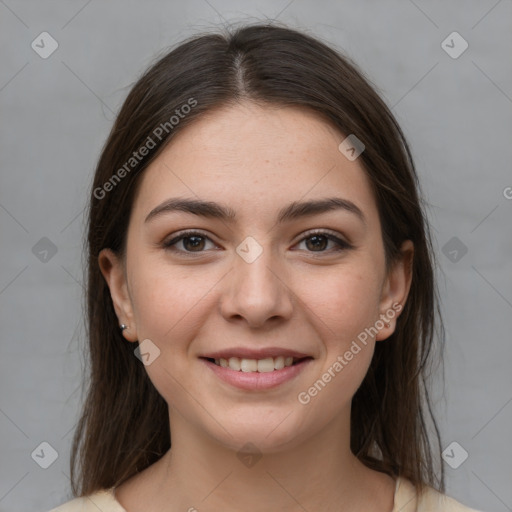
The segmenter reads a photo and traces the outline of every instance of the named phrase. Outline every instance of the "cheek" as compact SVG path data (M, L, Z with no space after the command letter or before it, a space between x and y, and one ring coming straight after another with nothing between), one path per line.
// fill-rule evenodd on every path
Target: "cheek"
M304 311L311 314L311 321L316 318L315 323L323 326L322 330L325 334L325 340L341 349L349 339L351 339L374 322L378 310L380 295L379 279L377 274L370 265L363 268L348 265L331 271L322 277L317 274L300 278L300 289L296 292L306 307Z
M158 261L148 259L147 263L138 266L130 277L131 285L131 295L139 339L148 338L153 339L159 345L174 340L178 342L183 339L183 330L191 336L191 321L197 309L201 307L201 302L212 285L207 279L198 277L200 273L188 268L173 268ZM179 350L179 342L173 347Z
M189 379L185 363L191 343L198 334L208 301L208 293L214 282L193 277L190 269L181 270L173 268L171 273L168 265L162 265L155 262L148 262L137 269L131 277L132 283L132 298L139 342L148 339L157 346L157 357L145 368L151 381L161 396L165 398L169 406L175 406L179 411L190 407L188 394L183 392L183 383Z
M317 332L322 339L321 365L313 380L297 394L297 399L309 416L321 424L328 423L344 409L349 410L351 401L366 375L373 356L375 341L371 334L365 330L374 324L378 309L379 287L378 275L371 271L359 272L347 268L345 272L336 273L336 277L324 282L322 287L317 285L304 301L307 306L306 310L313 311L310 321L315 323Z

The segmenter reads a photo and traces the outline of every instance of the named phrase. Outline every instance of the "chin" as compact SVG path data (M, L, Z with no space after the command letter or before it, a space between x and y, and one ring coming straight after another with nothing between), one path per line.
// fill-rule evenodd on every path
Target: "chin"
M219 418L219 422L225 430L215 423L209 433L219 444L237 453L241 451L249 451L254 448L255 452L268 453L277 453L294 447L299 444L302 438L307 437L306 432L300 432L300 423L292 420L293 415L289 411L265 415L261 410L259 415L254 411L253 422L244 417L244 421L233 421L228 418ZM275 419L269 420L269 416ZM237 418L241 416L236 413Z

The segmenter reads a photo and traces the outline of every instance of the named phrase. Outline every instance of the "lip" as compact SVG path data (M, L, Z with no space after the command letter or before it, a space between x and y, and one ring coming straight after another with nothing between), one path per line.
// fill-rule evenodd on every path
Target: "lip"
M307 358L300 361L293 365L269 372L247 372L232 370L232 368L219 366L205 358L201 357L200 360L219 378L223 381L231 385L240 389L254 391L265 390L275 388L297 377L313 360L310 356L304 356ZM257 359L261 359L264 357L251 357Z
M298 359L313 357L308 354L302 353L287 349L275 347L271 347L258 349L242 348L241 347L235 348L227 349L200 355L200 357L205 358L218 359L222 358L227 359L234 357L259 360L271 357L274 358L281 356L286 357L292 357Z

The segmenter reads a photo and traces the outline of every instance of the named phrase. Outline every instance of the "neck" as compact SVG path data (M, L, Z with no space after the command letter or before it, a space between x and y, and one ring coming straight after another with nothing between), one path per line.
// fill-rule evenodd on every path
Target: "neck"
M178 510L193 511L221 510L228 512L242 509L248 512L277 510L287 512L308 510L337 511L379 510L392 511L394 483L389 476L371 470L362 464L350 451L349 422L337 419L329 424L320 432L302 442L298 441L271 453L242 454L197 431L181 417L171 417L172 447L154 466L151 473L151 489L146 498L155 503L155 510L170 511Z

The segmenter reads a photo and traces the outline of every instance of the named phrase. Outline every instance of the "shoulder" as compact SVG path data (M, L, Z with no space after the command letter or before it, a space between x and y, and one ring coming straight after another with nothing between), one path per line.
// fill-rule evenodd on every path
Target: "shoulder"
M397 484L397 490L395 496L395 507L393 512L397 511L406 512L440 512L481 512L464 505L448 495L442 493L431 487L426 487L422 493L418 496L412 483L408 479L400 478Z
M87 496L79 497L65 503L49 511L50 512L98 512L99 509L103 512L127 512L115 499L112 489L103 489Z
M453 498L429 487L420 496L418 500L418 512L432 512L436 511L449 512L479 512L474 509L468 507L457 501Z

